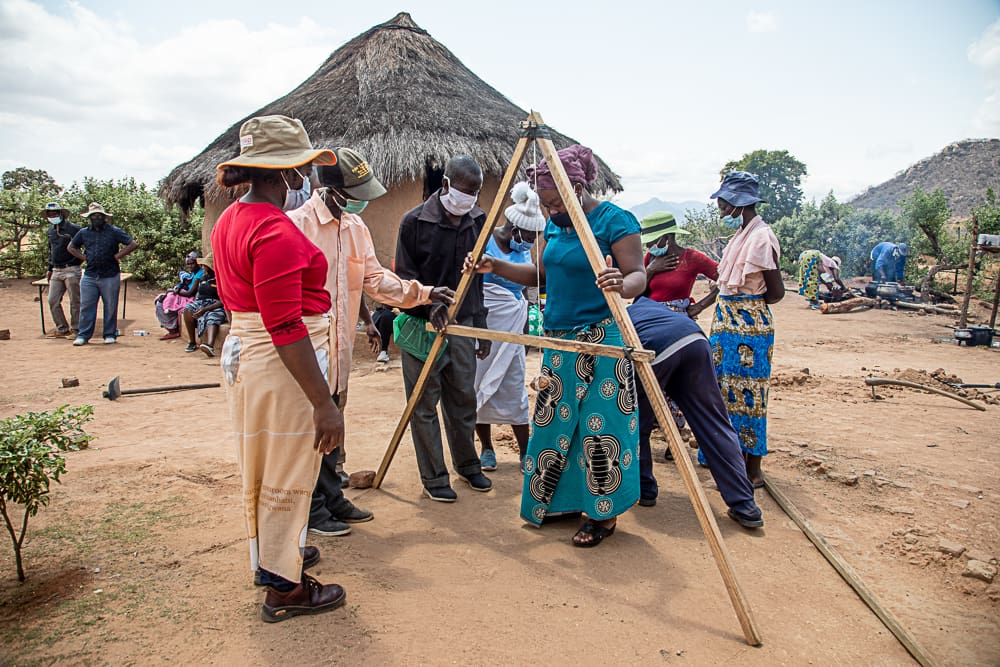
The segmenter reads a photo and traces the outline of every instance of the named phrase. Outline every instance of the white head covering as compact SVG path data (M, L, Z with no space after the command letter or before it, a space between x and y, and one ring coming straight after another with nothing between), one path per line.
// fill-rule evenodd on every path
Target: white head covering
M511 197L514 203L505 210L505 216L513 225L527 231L539 232L544 229L546 220L540 209L538 194L532 190L528 182L523 181L515 184L511 191Z

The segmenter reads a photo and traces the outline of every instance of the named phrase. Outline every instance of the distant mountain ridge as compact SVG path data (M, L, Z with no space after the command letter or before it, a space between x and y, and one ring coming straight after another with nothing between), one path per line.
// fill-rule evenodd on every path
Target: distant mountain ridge
M918 186L927 193L939 189L943 192L954 216L965 217L971 215L972 209L982 204L985 191L991 186L1000 196L1000 139L966 139L949 145L934 155L917 162L882 184L871 187L846 203L858 209L872 209L900 213L899 202L913 193Z
M678 222L683 226L685 211L689 209L700 209L704 208L707 202L696 201L672 202L664 201L655 197L647 201L636 205L629 209L639 220L653 213L664 211L673 213Z

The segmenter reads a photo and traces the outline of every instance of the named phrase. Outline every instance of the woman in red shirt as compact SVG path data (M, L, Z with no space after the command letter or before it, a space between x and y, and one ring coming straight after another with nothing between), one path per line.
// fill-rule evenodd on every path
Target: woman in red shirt
M678 225L673 214L665 211L645 217L641 222L641 242L649 248L644 260L647 276L647 296L666 305L677 312L685 312L693 318L714 302L719 289L713 285L708 295L696 303L691 304L691 294L695 281L700 274L714 281L718 279L717 263L705 254L693 249L680 247L676 242L676 236L690 233Z
M305 546L309 507L322 456L335 450L343 442L343 417L331 397L330 381L331 301L325 286L328 265L321 251L300 232L282 210L308 177L312 164L335 164L333 151L313 149L301 121L282 116L264 116L247 120L240 129L241 156L219 165L218 183L225 188L250 183L247 193L222 213L211 234L220 297L232 317L231 331L223 347L221 360L243 485L243 500L255 583L268 586L261 616L266 623L334 609L344 604L346 592L337 584L323 585L303 572L320 558L317 549Z

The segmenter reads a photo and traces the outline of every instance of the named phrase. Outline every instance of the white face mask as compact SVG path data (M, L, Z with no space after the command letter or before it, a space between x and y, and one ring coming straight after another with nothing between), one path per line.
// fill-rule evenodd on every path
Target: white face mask
M57 217L53 218L49 217L51 218L48 218L49 223L53 225L57 225L61 223L62 222L62 218L61 217Z
M443 180L448 187L448 191L440 196L440 200L443 207L450 213L457 216L463 216L471 211L478 199L478 195L470 195L460 191L450 184L450 180L446 176Z
M287 189L286 199L283 206L283 211L289 211L294 210L304 205L311 195L311 185L309 179L304 176L296 169L293 170L303 178L303 184L299 190L292 190L289 184L283 173L281 175Z

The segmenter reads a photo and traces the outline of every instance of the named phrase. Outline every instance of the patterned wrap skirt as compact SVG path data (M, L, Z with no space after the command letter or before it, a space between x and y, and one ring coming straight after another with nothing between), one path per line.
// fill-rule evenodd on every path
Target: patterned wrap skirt
M627 511L639 498L638 421L633 363L629 360L547 349L544 354L541 373L550 383L537 394L533 418L533 429L524 462L521 517L538 526L546 516L582 511L595 520L609 519ZM621 347L622 337L617 325L610 318L596 324L566 332L548 331L549 336Z
M711 328L710 340L718 383L732 424L738 435L742 449L752 455L763 456L767 454L767 407L774 337L772 314L762 295L719 295Z
M807 250L802 253L799 259L799 269L798 278L799 286L798 293L806 298L811 302L816 302L818 297L820 276L823 270L821 259L821 253L817 250Z

